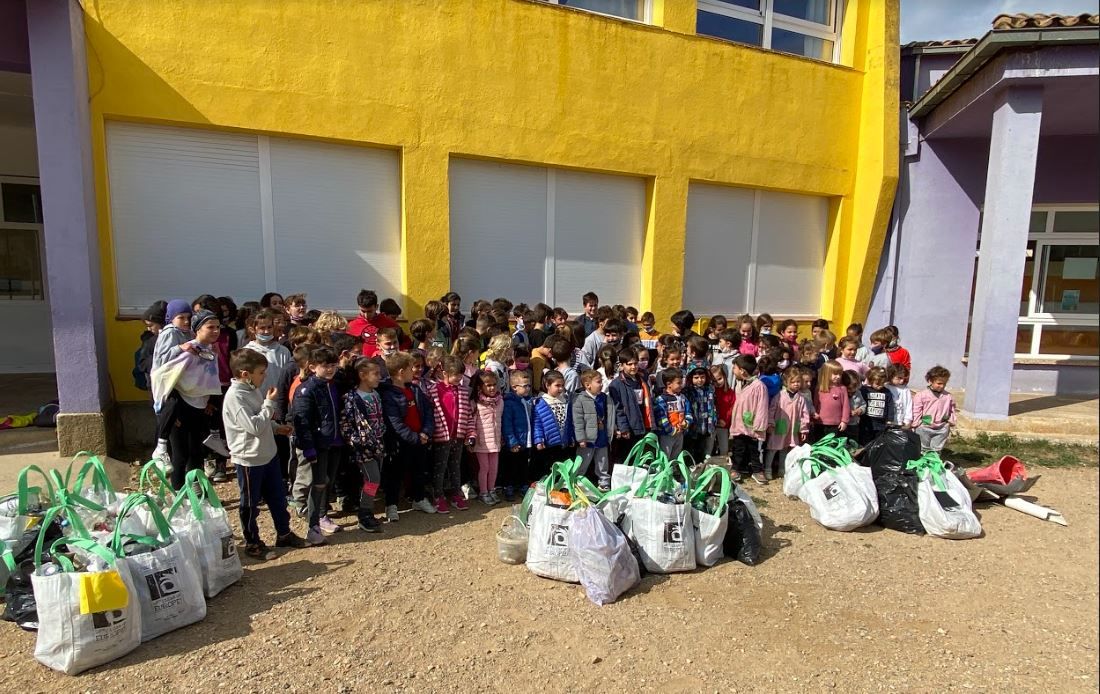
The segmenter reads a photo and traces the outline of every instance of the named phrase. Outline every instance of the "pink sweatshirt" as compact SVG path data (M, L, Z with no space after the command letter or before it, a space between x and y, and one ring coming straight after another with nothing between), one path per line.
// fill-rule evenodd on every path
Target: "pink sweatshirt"
M859 375L861 382L866 378L866 374L870 367L868 364L858 361L844 359L843 357L839 357L835 360L842 366L845 371L854 371Z
M770 405L766 387L763 383L754 377L751 381L740 383L737 392L731 416L730 436L745 435L761 440L765 439L769 424L769 413Z
M810 416L806 406L805 398L797 391L793 393L784 388L770 400L770 418L771 422L766 445L767 450L784 450L790 447L801 444L801 435L810 433Z
M824 392L819 390L814 392L814 405L822 424L828 426L837 426L842 422L846 424L850 418L850 404L848 390L842 385L837 385Z
M499 394L493 398L479 397L475 407L474 420L474 435L476 439L473 451L494 453L500 451L502 439L502 430L503 398Z
M929 387L912 394L912 423L917 426L926 426L936 429L941 429L945 425L956 425L956 408L952 395L945 391L937 396Z

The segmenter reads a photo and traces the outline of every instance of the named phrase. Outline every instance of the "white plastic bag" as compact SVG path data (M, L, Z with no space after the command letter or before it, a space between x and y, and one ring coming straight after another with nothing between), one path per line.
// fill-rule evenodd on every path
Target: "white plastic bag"
M949 539L969 539L981 536L982 532L981 524L974 513L969 492L953 472L944 468L941 463L937 469L934 465L918 468L918 474L921 478L917 490L917 497L920 521L929 535ZM925 454L922 459L927 458L929 454Z
M128 568L134 580L142 617L142 642L199 621L206 616L207 608L203 593L200 564L195 548L186 535L174 536L152 498L142 494L134 494L120 510L119 522L114 533L112 548L120 563ZM147 508L157 529L157 536L127 537L122 531L122 520L140 507ZM126 556L126 540L138 541L137 547L153 547L152 551L141 552Z
M175 532L188 538L197 552L201 570L204 595L210 599L240 579L243 573L232 530L225 512L215 491L201 470L193 470L187 474L184 487L171 508L168 521ZM196 494L195 487L199 488L201 494Z
M614 602L617 598L640 582L639 568L624 534L599 511L591 507L573 513L569 533L569 550L574 569L589 599L598 606Z
M56 542L79 547L97 557L95 571L76 572L67 560L59 561L62 570L47 575L41 561L43 532L36 547L35 558L36 571L31 577L39 619L34 656L41 663L55 670L72 675L116 659L134 650L141 642L141 610L136 597L134 584L128 567L118 564L110 551L87 538L66 537ZM70 507L57 507L48 511L42 527L47 528L57 513L67 513L71 524L84 530L77 513L70 513Z
M810 507L811 517L824 527L839 531L849 531L871 524L878 516L878 498L870 469L852 464L828 469L804 484L801 491L801 497Z
M785 495L791 498L800 498L801 487L809 476L808 460L813 450L809 444L803 444L790 450L785 459L784 468L783 491Z
M544 503L529 518L529 532L526 562L527 568L537 575L565 582L576 583L580 580L569 554L570 527L573 515L569 510Z
M723 545L729 522L728 505L732 485L728 471L724 467L713 466L708 468L697 478L692 496L692 517L695 536L694 540L696 563L701 566L709 567L714 565L724 556ZM718 511L718 515L698 508L706 502L710 485L716 479L719 483L719 490L713 505Z
M611 485L612 490L623 487L629 488L628 496L633 496L644 482L653 474L650 470L650 466L666 461L664 454L660 447L658 437L654 433L649 433L636 443L629 453L624 462L614 465L612 472Z

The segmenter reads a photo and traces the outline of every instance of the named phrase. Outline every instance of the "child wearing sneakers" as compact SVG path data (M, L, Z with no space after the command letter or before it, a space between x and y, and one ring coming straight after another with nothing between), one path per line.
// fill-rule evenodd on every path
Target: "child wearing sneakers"
M552 463L571 457L573 454L571 402L565 392L565 380L560 371L550 370L543 375L542 384L545 392L536 400L533 409L533 429L532 440L535 446L534 477L539 478L548 473Z
M679 368L670 367L659 373L660 379L664 384L664 391L654 399L653 410L654 430L657 432L661 448L669 459L677 458L683 448L684 433L691 426L693 419L690 404L682 393L683 385L683 375Z
M312 474L307 502L308 530L306 540L311 546L325 544L325 537L342 529L325 514L329 482L335 479L340 459L340 449L344 442L339 429L340 413L338 392L333 380L338 368L338 357L329 347L318 347L310 353L308 368L311 375L297 388L291 408L295 438L295 445Z
M888 383L887 388L893 397L895 417L893 423L905 428L909 428L913 420L913 405L912 394L908 386L910 375L909 369L899 364L893 364L887 370L887 377Z
M463 445L473 434L474 421L468 386L463 385L465 366L461 358L449 354L441 359L441 376L440 380L421 379L432 405L434 426L431 454L433 465L433 488L437 513L450 513L452 503L457 510L467 510L468 506L460 491L460 473Z
M377 363L365 357L359 357L353 362L358 384L343 396L343 409L340 419L340 430L350 449L351 462L357 466L361 474L362 484L357 514L359 529L369 533L382 533L382 525L374 514L374 502L381 480L381 465L384 449L385 421L381 399L376 390L381 380L381 370Z
M956 423L956 407L952 395L945 390L951 374L946 368L936 365L926 373L927 388L918 392L912 396L912 419L914 428L921 441L922 452L934 451L941 452L946 443L951 429Z
M379 387L386 421L386 457L383 464L382 479L388 522L397 522L399 518L397 504L403 479L409 474L411 483L406 495L413 501L413 509L433 515L436 511L435 506L427 497L429 443L434 433L434 422L432 405L424 391L412 383L414 362L409 353L397 352L386 357L385 363L390 379Z
M504 489L505 499L510 502L514 500L514 496L517 491L522 496L530 481L529 474L533 429L532 424L533 396L531 375L525 370L514 370L509 372L510 391L504 396L504 406L502 430L504 439L504 444L501 451L500 468L504 472L506 484Z
M301 548L306 543L291 531L281 471L274 436L276 428L284 435L291 429L287 426L274 425L272 419L275 409L276 388L271 387L264 392L259 389L266 376L267 360L254 350L240 349L233 352L230 361L233 378L222 403L222 418L228 446L236 473L240 491L239 513L246 555L261 560L273 559L276 555L261 539L257 523L260 502L266 503L276 531L276 547Z
M611 466L624 462L633 446L652 428L652 401L646 377L639 369L638 351L626 346L618 352L617 358L619 367L618 374L612 379L608 392L615 406L616 418L616 434L611 447ZM643 348L643 352L648 355L648 351Z
M492 372L484 371L476 375L471 384L471 399L474 410L474 433L468 444L476 456L478 467L478 488L482 503L492 506L500 502L501 498L496 494L496 488L500 451L503 438L502 433L503 399L499 391L498 377Z
M736 381L735 393L736 397L731 416L731 442L733 467L743 478L751 475L753 480L762 485L767 484L760 458L760 443L765 439L769 424L769 402L766 387L756 376L757 360L750 355L742 354L734 360L733 370Z
M579 458L583 462L578 474L585 475L591 463L595 461L597 482L601 491L610 490L611 472L609 462L609 452L610 444L614 437L616 424L614 402L603 390L603 379L599 372L590 369L581 374L582 391L576 394L573 401L572 417Z
M782 472L786 456L791 447L805 443L811 426L811 421L805 399L800 393L802 382L802 375L799 369L789 369L783 373L783 388L770 401L769 425L765 451L764 472L766 479L774 479Z

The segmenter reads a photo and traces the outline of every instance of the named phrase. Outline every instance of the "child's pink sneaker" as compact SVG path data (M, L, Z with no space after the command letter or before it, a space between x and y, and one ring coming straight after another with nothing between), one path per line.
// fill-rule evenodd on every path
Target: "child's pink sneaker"
M450 508L447 501L444 496L438 496L435 502L436 512L442 514L446 514L450 512Z
M457 494L452 497L451 502L454 505L455 509L461 511L468 510L469 506L465 499L460 495Z

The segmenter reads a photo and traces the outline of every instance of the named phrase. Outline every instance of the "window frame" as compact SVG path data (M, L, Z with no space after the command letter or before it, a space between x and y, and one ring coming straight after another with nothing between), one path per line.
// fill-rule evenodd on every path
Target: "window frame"
M779 51L775 52L839 65L841 58L841 41L844 6L845 0L830 0L829 15L832 21L827 25L776 13L774 9L774 0L760 0L760 10L754 10L734 5L717 0L697 0L697 11L702 11L756 24L762 25L761 42L760 48L772 51L772 35L775 28L833 42L832 58L828 60ZM720 37L710 37L720 40L741 45L750 45L727 40Z
M606 13L575 6L562 4L562 0L539 0L543 3L600 16L613 18L618 20L643 24L652 24L652 0L635 0L639 5L641 10L639 19L635 19L618 15Z
M0 301L9 302L18 302L23 305L30 304L46 304L48 299L48 280L45 266L44 223L10 222L6 221L2 196L0 196L0 229L29 230L35 232L38 254L40 296L34 297L28 297L12 296L7 293L0 292ZM32 185L38 187L41 195L41 186L39 177L8 175L0 175L0 185L7 183L23 185Z
M1028 305L1026 315L1018 317L1018 326L1028 326L1032 328L1030 352L1014 354L1016 360L1038 360L1088 362L1100 362L1100 356L1044 353L1040 351L1043 326L1066 328L1078 327L1087 328L1100 326L1100 316L1064 313L1038 310L1040 297L1044 296L1047 276L1044 260L1047 248L1062 245L1100 245L1100 233L1076 232L1054 232L1055 218L1058 212L1087 212L1100 211L1100 204L1078 204L1074 205L1034 205L1031 212L1047 212L1045 227L1043 231L1028 233L1028 242L1035 242L1034 257L1035 264L1028 292Z

